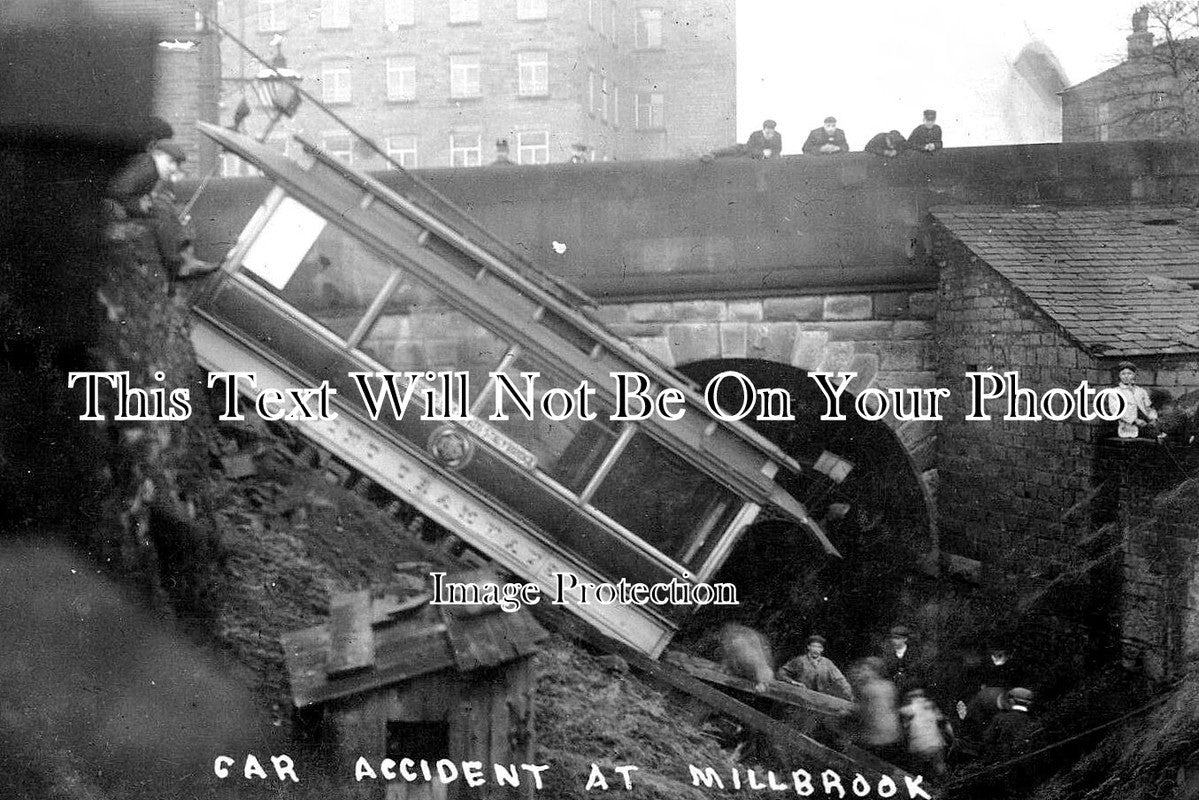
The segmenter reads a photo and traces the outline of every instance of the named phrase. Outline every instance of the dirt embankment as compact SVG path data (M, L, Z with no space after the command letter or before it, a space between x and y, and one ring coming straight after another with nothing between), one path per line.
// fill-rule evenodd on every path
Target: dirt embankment
M96 450L86 467L98 487L94 523L61 530L55 538L75 551L58 556L50 543L3 555L3 562L31 578L43 573L20 566L29 551L67 598L52 599L30 591L29 608L61 607L66 615L43 627L18 603L0 623L21 658L9 661L21 679L6 682L10 712L0 715L1 763L8 763L0 788L14 796L81 799L221 796L327 798L345 790L353 776L319 774L320 754L293 719L279 635L326 620L330 593L391 582L400 564L444 563L445 554L421 540L424 523L409 510L391 514L339 483L319 455L258 425L217 425L206 401L204 379L188 343L186 296L168 294L162 271L117 233L109 242L106 283L95 299L104 318L91 369L127 373L130 387L189 389L192 411L184 421L82 424ZM735 762L668 700L625 671L614 671L564 640L555 639L538 658L537 760L550 765L544 797L583 797L591 764L599 764L616 789L614 765L635 764L633 797L698 798L702 794L689 786L688 763L713 767L727 776ZM261 757L283 751L314 759L299 786L263 781L217 784L211 776L211 759L226 741L250 741ZM37 653L58 653L57 662L74 662L78 645L99 652L83 673L42 663ZM105 386L102 411L111 418L116 399ZM229 707L220 724L205 715L214 707ZM125 634L105 633L117 624Z

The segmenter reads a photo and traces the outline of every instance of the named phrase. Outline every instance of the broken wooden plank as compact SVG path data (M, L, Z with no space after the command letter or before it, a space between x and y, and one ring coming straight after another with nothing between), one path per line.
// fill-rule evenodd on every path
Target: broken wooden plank
M375 601L372 613L372 623L377 626L384 623L393 621L393 618L415 610L427 604L433 597L430 593L424 592L401 600L396 596L388 594Z
M374 646L371 622L371 598L368 589L354 592L334 595L331 601L330 618L330 652L326 667L326 673L331 679L369 667L374 662Z
M662 657L663 661L671 664L704 681L741 690L809 710L827 717L839 717L851 713L855 705L847 700L811 690L804 686L777 680L772 681L760 692L756 691L754 682L728 673L721 665L696 656L675 651L667 651Z

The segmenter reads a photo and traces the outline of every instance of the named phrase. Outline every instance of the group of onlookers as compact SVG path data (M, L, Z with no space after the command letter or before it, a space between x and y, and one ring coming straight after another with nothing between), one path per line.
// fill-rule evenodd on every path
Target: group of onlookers
M985 659L961 681L965 695L955 703L957 730L926 693L925 679L910 644L911 632L905 625L892 627L877 654L853 663L846 677L824 653L827 642L821 635L808 636L805 652L782 665L776 678L855 703L851 725L831 730L815 723L802 726L806 733L817 736L849 737L879 756L925 774L940 775L946 771L946 757L951 748L966 757L980 756L990 760L1008 759L1030 751L1038 730L1030 714L1034 693L1022 686L1007 646L991 643Z
M936 121L937 115L935 110L929 109L923 112L923 120L906 139L897 129L879 133L869 140L863 151L891 159L909 151L931 153L941 149L943 145L941 128ZM720 156L747 156L757 159L770 159L782 155L782 136L777 129L777 123L769 118L762 123L762 128L751 133L746 143L717 150L705 157L705 161ZM802 153L809 155L840 155L850 151L845 132L838 127L836 117L828 116L821 127L811 130L802 147Z

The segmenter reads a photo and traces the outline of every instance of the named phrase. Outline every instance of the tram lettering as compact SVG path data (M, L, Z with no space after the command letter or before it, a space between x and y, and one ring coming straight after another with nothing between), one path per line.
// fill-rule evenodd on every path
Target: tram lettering
M325 380L317 387L286 387L282 389L266 388L253 394L255 409L259 416L269 421L332 420L337 418L337 413L331 409L330 398L338 392ZM222 421L243 421L245 417L241 410L239 389L243 386L239 382L244 381L252 391L257 389L256 373L240 372L214 372L209 374L207 387L212 388L217 381L224 381L224 403L222 411L218 419ZM310 404L315 399L315 411Z
M616 379L616 410L611 416L611 421L641 421L655 415L664 420L675 421L682 418L686 408L680 407L686 402L682 390L672 387L663 388L654 398L649 395L650 381L642 372L611 372L611 376ZM638 403L638 409L634 414L629 411L630 400Z

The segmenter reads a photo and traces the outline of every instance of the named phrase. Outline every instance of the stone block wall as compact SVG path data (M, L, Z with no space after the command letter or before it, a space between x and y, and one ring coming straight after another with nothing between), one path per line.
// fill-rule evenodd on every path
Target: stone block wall
M1092 621L1109 620L1119 628L1122 661L1158 678L1178 673L1199 656L1199 482L1185 478L1199 470L1199 452L1190 440L1194 426L1180 409L1159 408L1167 440L1116 441L1112 423L1076 422L965 421L966 371L1018 371L1021 385L1040 391L1055 387L1073 389L1082 379L1097 387L1111 385L1118 358L1092 358L1001 276L954 239L938 229L933 252L942 270L935 331L936 383L953 391L937 438L938 516L941 549L977 560L993 570L1051 577L1072 570L1083 579L1070 597ZM1138 359L1138 381L1162 404L1168 395L1175 400L1199 388L1199 361L1186 355ZM996 402L990 409L993 415L1003 410Z
M1121 655L1126 667L1143 669L1149 677L1159 679L1182 671L1199 656L1199 519L1195 513L1199 496L1199 483L1193 480L1169 488L1170 476L1178 477L1170 462L1182 455L1173 447L1144 444L1133 448L1123 447L1113 457L1120 468L1124 509L1141 510L1145 515L1126 514L1119 529L1123 586L1120 609Z
M1192 477L1199 472L1199 450L1191 440L1196 424L1187 418L1185 409L1159 408L1162 430L1168 434L1163 441L1105 442L1103 468L1119 485L1119 498L1115 514L1116 531L1112 539L1119 549L1122 585L1119 612L1122 660L1126 667L1142 669L1151 679L1167 678L1187 670L1199 657L1199 512L1199 482ZM1137 381L1158 391L1152 392L1161 405L1166 394L1176 399L1194 391L1199 385L1199 362L1185 358L1164 359L1140 367Z
M619 334L629 338L672 365L719 358L756 358L790 365L806 371L818 370L855 371L864 385L903 386L927 386L933 377L932 356L933 294L924 292L828 295L638 303L605 305L599 316Z
M942 549L995 565L1019 562L1022 567L1053 572L1069 567L1078 557L1075 546L1091 526L1086 504L1096 486L1093 475L1097 443L1107 430L1091 422L1004 421L1002 404L990 403L991 421L967 421L969 395L965 372L1017 370L1021 385L1039 392L1056 387L1071 390L1084 380L1095 386L1107 386L1111 376L1007 281L957 241L938 228L933 249L941 271L938 315L935 325L937 385L950 389L939 439L939 515Z

